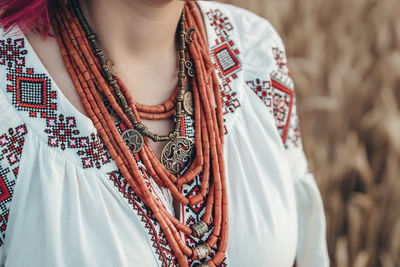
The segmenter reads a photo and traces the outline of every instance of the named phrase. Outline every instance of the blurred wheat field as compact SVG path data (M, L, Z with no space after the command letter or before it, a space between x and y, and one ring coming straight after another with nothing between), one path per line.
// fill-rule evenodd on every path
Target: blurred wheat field
M400 267L400 61L400 0L335 0L331 1L321 0L294 1L290 0L226 0L221 2L231 3L248 9L266 18L273 24L284 40L293 77L295 81L298 110L300 116L304 148L311 168L319 185L324 202L327 219L327 231L328 247L333 267Z

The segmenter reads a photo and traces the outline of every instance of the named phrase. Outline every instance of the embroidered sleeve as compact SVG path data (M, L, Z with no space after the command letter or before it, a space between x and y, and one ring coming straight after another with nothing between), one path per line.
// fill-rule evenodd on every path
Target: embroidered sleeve
M325 231L325 216L321 196L313 176L309 170L307 161L303 150L296 108L295 89L289 69L284 46L280 37L272 26L265 20L252 14L247 15L247 23L238 23L243 25L243 44L246 55L243 64L246 70L245 81L249 89L255 93L267 107L266 111L272 114L274 118L276 129L280 136L285 149L293 180L297 203L298 219L298 242L296 260L296 267L324 267L330 265L327 253Z
M277 42L269 48L272 56L272 61L273 67L270 73L271 100L272 104L271 112L273 112L276 126L286 150L287 156L294 181L294 187L297 201L298 221L298 243L296 259L296 267L322 267L330 265L327 253L325 231L325 216L321 196L317 185L313 176L308 167L308 163L303 150L299 125L299 120L296 109L295 89L289 70L284 47L278 35Z

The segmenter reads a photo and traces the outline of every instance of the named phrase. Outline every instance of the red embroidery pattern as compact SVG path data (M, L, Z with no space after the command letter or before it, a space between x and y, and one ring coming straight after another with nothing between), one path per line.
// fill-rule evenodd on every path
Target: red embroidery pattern
M281 82L272 76L272 85L274 88L274 100L273 98L274 106L273 104L276 125L284 143L286 142L287 134L289 127L290 119L292 111L293 104L294 92L288 88Z
M30 117L37 117L39 114L41 118L44 118L54 116L57 108L56 99L57 95L55 91L51 89L50 85L51 83L50 79L44 74L35 74L32 68L25 71L21 68L14 68L10 67L8 71L7 79L9 83L8 86L8 92L12 93L12 104L20 111L27 111Z
M0 147L1 151L0 156L0 234L1 232L0 241L0 247L4 241L10 207L19 168L19 163L23 148L25 137L27 130L25 125L21 125L15 128L10 128L8 132L0 136Z
M234 29L228 17L219 9L211 9L206 13L210 26L213 28L217 38L215 39L214 43L210 49L217 73L222 83L221 92L221 96L224 115L230 113L234 113L241 105L236 92L231 86L232 81L237 79L242 69L241 67L240 52L236 45L235 41L228 35ZM225 134L227 134L227 129L225 125Z
M262 81L259 79L254 80L256 81L247 81L246 83L259 97L264 103L267 107L271 108L273 105L273 90L270 81Z
M25 56L29 53L25 49L25 42L23 38L14 39L10 38L6 40L0 40L0 65L7 65L7 92L12 94L12 103L18 111L27 112L30 118L42 118L46 120L46 128L44 131L48 136L48 145L62 150L71 149L76 149L78 154L81 158L83 168L90 168L94 167L101 168L101 166L110 162L110 157L107 151L103 147L103 145L99 137L93 133L89 136L79 136L79 131L74 117L65 117L57 114L57 92L53 90L51 81L46 74L36 74L33 68L27 68L25 64Z
M135 193L122 175L120 171L116 171L109 173L109 178L119 190L120 194L131 204L133 209L139 218L147 232L151 241L153 250L156 255L158 255L158 261L160 265L164 267L177 266L176 260L171 248L170 248L165 236L160 226L149 208L145 205L142 202Z
M24 56L28 53L27 52L24 48L25 44L24 45L24 40L23 38L15 39L8 38L7 40L0 40L0 65L4 65L7 63L8 68L9 67L13 67L15 64L15 67L19 66L20 67L25 66L25 60Z
M233 27L229 20L227 16L226 16L218 9L214 10L212 9L205 13L206 14L211 26L213 27L218 37L219 36L227 36L229 31L233 30Z
M281 74L288 76L290 76L290 72L289 71L287 58L285 52L277 47L273 47L272 50L274 58L276 63L277 69Z
M246 83L250 89L254 91L274 115L277 128L284 144L287 145L289 140L296 146L299 146L300 134L297 117L293 110L295 104L293 83L291 79L278 72L272 72L270 81L263 81L259 79L252 81L247 81ZM292 126L293 130L289 132L289 131Z
M58 147L64 150L68 147L69 148L78 149L78 155L81 156L83 167L88 168L94 167L99 168L106 163L110 162L110 158L100 139L97 135L93 134L89 137L79 137L79 131L77 128L75 117L64 117L63 115L59 115L58 119L54 118L47 118L47 128L45 132L48 136L48 145L52 147Z

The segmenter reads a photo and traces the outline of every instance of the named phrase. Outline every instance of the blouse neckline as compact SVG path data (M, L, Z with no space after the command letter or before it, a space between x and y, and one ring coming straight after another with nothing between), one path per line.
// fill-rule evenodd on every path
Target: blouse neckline
M53 95L53 99L48 99L48 102L53 101L53 105L56 107L51 116L45 115L42 116L38 115L33 117L25 112L18 112L18 114L27 118L23 119L37 136L50 146L61 148L62 152L68 152L66 156L70 159L75 161L85 168L96 168L102 172L104 171L108 173L116 169L116 164L103 146L97 131L91 119L76 108L64 94L53 77L51 75L25 35L19 31L13 38L21 38L24 48L27 52L25 56L26 69L32 69L32 75L41 75L47 82L46 91L44 94L49 93ZM50 137L55 131L59 124L65 124L68 129L65 129L72 132L73 137L67 139L66 143L60 144L58 136L55 138ZM95 162L89 158L82 157L82 155L88 152L83 146L93 146L97 153L101 153L101 155L96 155L102 157ZM209 47L210 47L213 33L205 15L203 18L205 32L208 40ZM205 14L203 8L203 3L198 3L198 7L201 15ZM118 121L114 124L120 125L121 121ZM40 116L42 120L37 120Z

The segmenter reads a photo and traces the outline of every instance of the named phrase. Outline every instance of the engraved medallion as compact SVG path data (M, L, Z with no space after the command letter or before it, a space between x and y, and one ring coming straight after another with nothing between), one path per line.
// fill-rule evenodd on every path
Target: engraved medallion
M169 172L176 174L183 169L184 165L189 164L192 162L195 149L194 142L189 139L190 138L180 136L174 140L167 143L162 152L161 159L162 163Z
M185 92L183 101L183 105L184 109L189 115L193 115L194 113L193 100L193 96L192 92Z
M137 130L133 129L128 129L122 133L122 137L126 144L131 148L133 153L137 153L142 149L144 142L144 140L142 136Z

